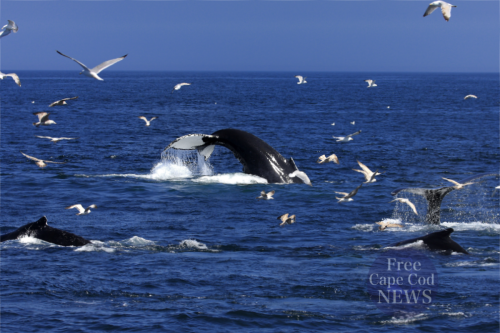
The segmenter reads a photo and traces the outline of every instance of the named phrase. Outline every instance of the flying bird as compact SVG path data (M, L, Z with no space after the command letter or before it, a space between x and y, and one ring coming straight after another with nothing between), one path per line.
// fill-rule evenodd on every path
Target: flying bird
M367 166L362 163L358 161L357 162L362 170L356 169L351 169L358 172L359 172L363 174L365 178L365 183L371 183L376 181L376 179L374 177L378 175L381 175L381 173L378 173L377 170L374 172L371 171Z
M296 78L300 81L297 82L297 84L303 84L307 83L306 79L305 81L306 77L303 77L299 75L296 75L295 78Z
M145 127L146 126L150 126L150 124L153 120L159 118L157 117L153 117L148 121L146 117L142 116L140 116L137 118L144 120L146 123Z
M0 38L4 37L8 35L12 32L17 33L18 29L18 27L14 21L10 20L8 20L8 24L2 27L0 34Z
M335 193L343 195L343 197L342 198L336 197L337 200L339 200L338 203L349 201L353 201L352 197L356 195L358 191L362 186L364 184L360 184L359 186L349 193L343 192L335 192Z
M37 136L35 137L47 139L51 140L51 142L56 143L63 140L74 140L79 138L70 138L64 137L56 138L48 136Z
M500 185L498 186L496 186L492 194L492 196L495 194L496 190L500 189Z
M106 61L91 69L90 69L82 63L77 60L62 53L56 50L57 53L74 61L80 65L84 70L78 74L83 74L86 76L97 79L98 80L104 80L97 75L103 70L120 61L124 59L128 54L123 56L119 58L113 59Z
M400 202L401 203L405 203L409 206L410 206L413 211L417 216L418 214L418 213L415 206L409 199L405 198L397 198L389 202L390 203L396 201ZM383 230L382 228L381 230Z
M310 180L306 174L306 173L302 171L297 170L290 174L289 175L290 178L297 177L303 181L306 184L310 186L312 186L312 184Z
M75 97L69 98L65 98L54 102L49 105L49 107L58 106L67 105L67 102L65 101L70 100L76 99L79 97L77 96Z
M358 132L348 135L344 137L337 137L333 136L334 139L339 139L335 141L337 142L347 142L353 140L352 136L357 135L361 133L361 130L358 131Z
M284 214L278 217L277 219L282 221L283 222L279 225L282 226L283 226L287 224L291 224L295 223L296 219L296 217L295 215L291 215L289 218L288 215L290 214L286 213L288 214Z
M0 79L2 80L6 77L12 77L16 84L20 87L21 87L21 83L19 78L17 74L13 73L7 74L3 74L5 73L0 72Z
M471 182L470 182L462 184L457 182L453 180L442 177L443 179L448 181L456 185L456 186L453 187L458 190L463 188L464 187L468 185L471 185L475 183Z
M275 199L272 197L275 193L274 189L273 191L271 191L267 193L265 191L261 191L261 193L259 197L256 198L259 199L268 200Z
M67 162L55 162L44 160L39 159L25 154L21 151L22 154L29 159L30 159L36 162L36 165L40 167L41 168L43 168L47 166L46 163L60 164L64 164Z
M190 83L180 83L176 85L175 85L171 92L172 94L174 91L175 90L180 90L182 86L188 86L192 84Z
M37 128L40 125L46 126L49 125L56 124L53 120L49 120L48 118L50 114L51 113L43 112L35 112L37 113L33 113L33 114L38 116L39 120L37 123L33 123L33 126L34 124Z
M454 7L458 7L454 5L452 5L443 1L435 1L431 3L430 3L423 16L424 17L431 14L433 12L439 7L440 7L444 18L448 22L451 16L451 8Z
M335 126L335 122L330 125Z
M381 222L376 222L376 224L380 225L379 228L380 231L382 231L389 227L403 227L403 225L394 223L391 223L387 221L379 221Z
M353 121L349 123L352 125L355 125L355 121Z
M465 95L464 100L471 98L477 99L477 96L471 94L466 96Z
M376 83L375 85L375 80L373 80L367 79L369 80L365 80L363 81L368 83L368 88L372 87L376 87L377 85Z
M69 206L64 209L71 209L75 208L80 212L75 215L86 215L90 213L91 212L91 208L95 209L98 207L94 204L91 205L85 209L83 207L81 204L74 204L76 205Z
M338 157L334 154L333 154L328 157L327 157L324 155L320 156L317 161L317 163L322 164L328 162L332 162L332 161L337 164L339 164L339 162Z

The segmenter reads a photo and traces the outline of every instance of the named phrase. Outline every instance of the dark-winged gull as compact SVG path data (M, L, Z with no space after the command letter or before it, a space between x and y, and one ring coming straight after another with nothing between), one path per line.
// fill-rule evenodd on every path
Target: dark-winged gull
M259 197L257 197L257 199L270 200L275 198L271 197L275 194L275 190L271 191L267 193L265 191L261 191L261 193Z
M295 215L287 216L290 214L286 213L288 214L284 214L278 217L277 219L282 221L283 222L279 225L282 226L283 226L287 224L291 224L295 223L296 219L296 217Z
M343 192L335 192L335 193L343 195L343 197L342 198L336 197L337 200L339 200L338 203L349 201L353 201L352 197L356 195L358 191L362 186L364 184L360 184L359 186L349 193Z
M49 105L49 107L58 106L67 105L67 102L65 101L70 100L76 99L79 97L77 96L70 98L65 98L54 102Z
M37 123L33 123L33 125L35 125L37 127L41 125L45 126L49 125L56 124L56 122L52 120L49 120L48 118L50 114L51 113L43 112L37 112L32 114L38 116L39 120Z

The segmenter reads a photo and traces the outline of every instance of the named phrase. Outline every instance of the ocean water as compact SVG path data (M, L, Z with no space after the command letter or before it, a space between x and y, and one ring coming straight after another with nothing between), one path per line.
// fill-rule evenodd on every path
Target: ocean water
M413 215L409 207L392 201L391 191L401 187L431 187L451 185L441 177L459 180L478 173L499 171L499 78L497 74L357 73L102 72L103 82L83 77L76 71L18 71L23 86L19 88L8 77L1 82L1 233L6 233L46 215L50 225L92 240L92 244L80 248L56 246L30 237L1 243L1 332L126 332L150 331L281 332L358 331L493 332L499 328L499 245L500 221L498 177L485 177L473 185L449 194L442 203L441 227L424 224L425 200L402 193L416 204L420 216ZM423 312L404 315L383 313L370 301L365 284L374 261L396 242L451 227L453 238L471 255L434 253L418 245L414 246L431 260L439 276L439 294ZM194 154L172 154L162 159L163 149L176 138L191 133L210 134L223 128L237 128L257 135L286 157L293 157L299 169L307 173L314 187L301 184L269 184L260 177L243 174L240 164L229 150L219 146L206 164ZM352 168L358 168L357 160L382 173L374 184L365 184L351 202L338 204L334 192L349 192L365 180ZM48 111L57 125L33 127L38 111ZM79 216L64 207L75 204L99 206L86 216ZM41 169L19 152L60 163ZM317 156L336 153L341 164L316 164ZM402 223L404 227L379 231L375 222L386 220ZM277 217L285 213L296 214L296 224L280 227ZM79 95L66 106L47 108L54 100ZM349 143L337 143L332 137L360 131ZM35 135L79 138L54 144ZM277 191L272 201L255 200L261 191ZM137 116L158 117L148 128ZM192 82L191 86L170 93L178 82ZM307 84L297 86L296 74L307 76ZM367 89L364 79L375 79L378 87ZM479 99L462 99L472 93Z

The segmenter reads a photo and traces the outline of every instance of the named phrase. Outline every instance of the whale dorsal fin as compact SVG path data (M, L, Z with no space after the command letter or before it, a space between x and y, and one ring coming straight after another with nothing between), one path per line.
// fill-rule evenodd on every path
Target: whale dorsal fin
M44 216L37 221L35 223L38 228L42 228L46 226L47 226L47 218Z
M293 170L298 170L298 169L292 157L290 157L288 161L290 165L295 169Z

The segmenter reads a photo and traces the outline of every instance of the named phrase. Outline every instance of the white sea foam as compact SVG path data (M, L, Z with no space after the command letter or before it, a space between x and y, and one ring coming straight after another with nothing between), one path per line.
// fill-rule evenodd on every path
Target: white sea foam
M193 248L201 250L208 250L208 247L204 244L195 240L189 239L188 239L180 242L179 245L181 247Z
M448 228L452 228L456 231L471 230L485 231L489 231L498 234L500 234L500 224L479 222L443 222L440 224Z
M390 247L386 247L383 249L393 249L397 250L410 249L416 249L418 250L423 249L427 249L426 245L425 244L422 240L418 240L418 241L411 243L399 246L393 246L395 247L388 246Z
M116 251L115 249L106 246L104 242L99 241L95 240L92 240L91 243L85 245L81 247L76 248L75 251L78 252L99 252L104 251L102 252L112 253Z
M428 319L427 315L423 314L417 314L415 315L410 315L403 317L397 317L399 318L394 317L389 320L385 321L381 321L382 324L406 324L421 320Z
M482 260L478 261L467 261L448 263L443 266L450 267L480 267L495 266L499 266L500 264L498 263L488 263L482 262Z
M155 243L156 242L152 241L136 236L134 236L129 239L125 240L121 242L120 243L124 245L131 246L143 246L154 245Z
M230 174L221 174L210 176L205 176L197 178L192 179L193 182L202 183L211 183L232 184L236 185L257 184L268 184L267 180L258 176L241 173L234 173Z

